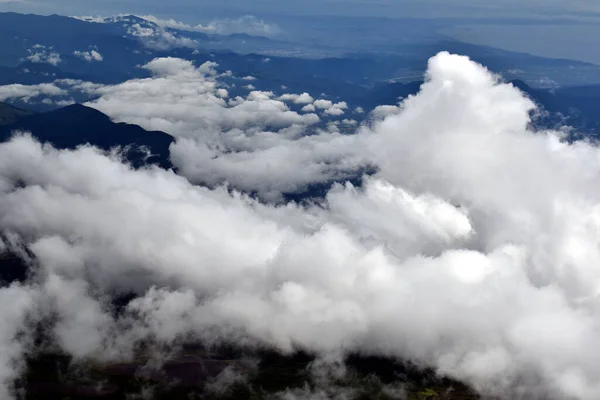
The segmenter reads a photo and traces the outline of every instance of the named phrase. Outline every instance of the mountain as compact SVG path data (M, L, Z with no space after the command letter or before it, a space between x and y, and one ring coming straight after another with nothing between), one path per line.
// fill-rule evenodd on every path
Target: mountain
M0 66L0 85L7 85L17 83L28 85L34 85L42 83L49 83L59 79L89 80L93 78L83 75L65 72L55 66L45 63L37 63L26 61L17 66L11 67Z
M89 80L102 83L115 83L128 79L147 75L137 65L146 63L154 57L145 53L145 45L136 37L123 34L123 28L112 24L92 23L68 17L54 15L50 16L27 15L12 13L0 13L0 67L16 67L27 61L40 65L51 66L59 70L53 72L58 76L62 74L72 74L84 76ZM102 55L102 61L89 61L81 57L82 53L88 52L94 49ZM0 81L6 80L2 75L0 70ZM56 55L51 60L49 55Z
M29 112L12 106L8 104L0 102L0 126L7 125L14 123L19 119L30 114Z
M590 137L600 136L600 114L597 113L600 108L600 86L596 85L591 85L575 87L559 88L552 90L544 90L532 88L525 83L519 80L511 81L511 83L525 93L538 104L541 105L545 113L537 117L536 124L545 127L552 128L565 125L575 128L573 139L583 136Z
M50 61L57 70L48 73L58 76L76 75L97 83L117 83L128 79L148 76L148 72L138 67L157 57L181 57L201 63L209 60L219 62L221 70L232 70L237 76L254 75L273 86L277 83L291 87L295 83L318 82L319 93L333 91L327 86L342 86L346 84L369 86L391 79L405 83L420 79L429 57L442 50L468 55L498 73L506 75L511 79L523 79L529 86L540 87L553 82L560 86L575 86L591 83L600 83L600 66L571 60L558 60L501 50L486 46L473 45L450 40L441 40L434 44L417 44L404 41L399 45L386 51L373 50L348 54L340 49L317 48L307 43L291 43L270 38L240 34L224 35L168 28L151 21L131 15L108 18L101 20L85 20L55 15L45 16L10 13L0 13L0 67L16 68L24 62L47 65ZM45 76L43 71L33 78L22 73L24 66L15 71L0 70L0 83L30 82ZM85 54L95 50L102 59L86 59Z
M265 350L250 353L240 348L207 346L197 343L187 343L159 364L151 353L141 353L130 363L103 363L91 361L74 371L72 358L51 349L27 359L27 373L23 381L28 400L45 400L82 399L112 400L130 398L149 398L134 395L149 392L143 389L151 387L152 399L158 400L189 399L239 400L252 399L256 400L282 398L332 398L321 396L310 396L306 388L316 388L314 392L333 394L335 390L349 395L333 398L390 400L401 398L413 400L480 400L479 396L460 382L440 377L432 370L422 369L408 363L401 363L393 359L381 357L369 357L357 354L351 355L345 360L349 373L331 382L326 380L326 387L308 372L317 357L301 352L283 355L275 351ZM219 385L220 390L213 390L204 385L226 369L246 378L229 383L230 387ZM283 397L280 393L300 393L305 395ZM401 383L402 391L390 390ZM260 359L259 363L253 364L248 359Z
M112 122L108 116L94 109L79 104L75 104L60 109L44 113L23 116L11 124L0 126L0 140L7 140L16 131L29 131L42 142L49 142L58 148L74 148L82 144L88 143L103 149L108 150L116 146L124 147L130 145L136 146L127 153L127 158L135 167L149 163L155 163L164 168L172 168L169 159L169 146L175 140L170 135L159 131L147 131L136 125ZM146 158L147 153L138 147L145 146L150 150L151 156Z

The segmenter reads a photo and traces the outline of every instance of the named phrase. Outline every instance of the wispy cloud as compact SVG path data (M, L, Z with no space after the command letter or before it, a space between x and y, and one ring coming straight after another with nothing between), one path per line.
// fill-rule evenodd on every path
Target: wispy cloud
M255 36L274 37L281 33L279 26L273 23L268 23L251 15L244 16L236 19L215 19L206 24L191 25L180 22L173 19L160 19L151 15L143 15L142 18L155 23L160 26L170 28L189 31L209 33L220 34L234 34L241 33Z

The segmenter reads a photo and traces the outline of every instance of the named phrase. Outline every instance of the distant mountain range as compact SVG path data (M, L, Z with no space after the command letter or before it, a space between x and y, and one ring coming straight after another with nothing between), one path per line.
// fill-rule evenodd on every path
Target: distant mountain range
M387 80L408 82L420 79L430 56L442 50L468 55L509 79L521 79L531 87L578 86L600 82L600 66L576 61L551 59L447 40L429 44L411 44L405 41L387 52L377 51L346 54L309 43L290 43L270 38L242 34L222 35L163 27L154 22L132 15L108 18L95 22L57 15L46 16L0 13L0 84L49 82L58 77L72 77L102 83L114 83L133 78L148 76L148 72L138 67L157 57L171 56L185 58L200 63L207 61L218 62L223 70L231 70L237 75L252 74L267 86L296 86L310 83L317 91L342 95L342 91L336 92L336 87L353 86L372 86ZM311 55L302 58L296 55Z

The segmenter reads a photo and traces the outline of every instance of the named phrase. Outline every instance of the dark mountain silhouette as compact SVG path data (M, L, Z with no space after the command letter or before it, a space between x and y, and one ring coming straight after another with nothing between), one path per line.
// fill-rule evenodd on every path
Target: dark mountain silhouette
M128 159L135 167L149 163L155 163L164 168L170 168L171 164L169 160L169 146L175 140L170 135L159 131L147 131L136 125L112 122L108 116L94 109L79 104L75 104L50 112L23 116L11 124L0 126L0 140L7 140L16 131L26 131L30 132L41 141L51 143L58 148L74 148L82 144L88 143L103 149L108 150L116 146L134 146L128 153ZM141 146L148 148L152 155L147 158L147 153L139 148Z
M17 108L5 103L0 102L0 126L7 125L11 124L15 122L19 119L25 116L30 115L30 112Z

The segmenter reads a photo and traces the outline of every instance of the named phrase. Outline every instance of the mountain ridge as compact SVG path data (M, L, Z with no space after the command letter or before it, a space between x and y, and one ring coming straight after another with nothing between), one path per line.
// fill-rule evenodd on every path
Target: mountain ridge
M82 144L88 143L104 150L109 150L117 146L124 148L133 144L134 147L127 152L127 158L136 168L149 163L155 163L166 169L172 168L169 158L169 147L174 141L173 137L161 131L147 131L137 125L112 122L108 116L97 110L81 104L74 104L59 109L43 113L25 115L13 122L0 127L0 141L8 140L15 132L22 131L31 132L39 141L52 143L56 148L75 148ZM148 149L151 155L144 151L144 147Z

